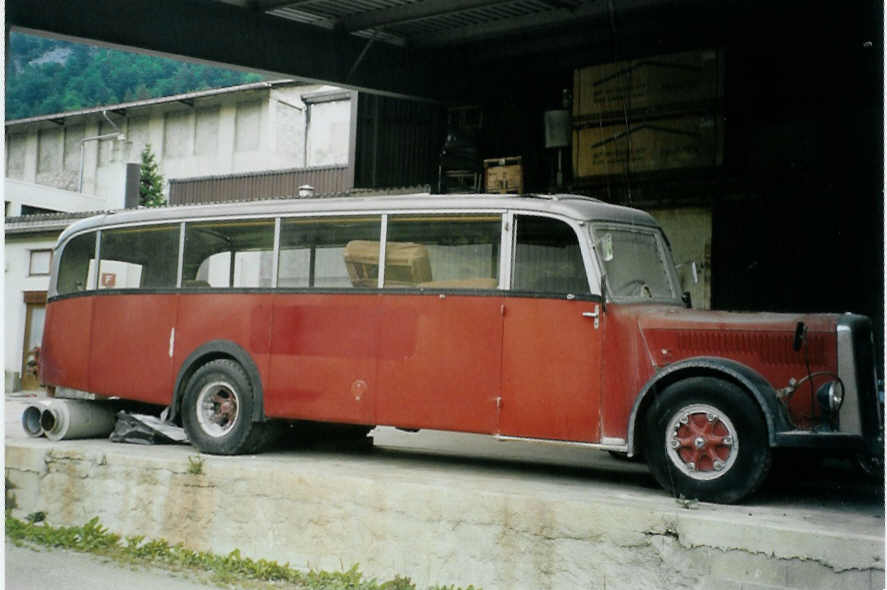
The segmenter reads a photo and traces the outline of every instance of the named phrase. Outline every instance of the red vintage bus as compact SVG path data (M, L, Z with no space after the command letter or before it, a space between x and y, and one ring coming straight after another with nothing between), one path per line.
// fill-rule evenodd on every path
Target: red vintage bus
M773 447L813 447L881 458L883 446L870 320L862 316L708 312L688 309L682 299L667 239L652 217L643 212L573 195L490 196L413 196L285 200L116 212L77 222L62 233L56 248L41 358L41 377L44 384L168 406L200 452L223 454L258 452L281 420L487 433L498 437L555 441L645 457L660 484L674 494L721 502L737 501L754 491L767 475Z

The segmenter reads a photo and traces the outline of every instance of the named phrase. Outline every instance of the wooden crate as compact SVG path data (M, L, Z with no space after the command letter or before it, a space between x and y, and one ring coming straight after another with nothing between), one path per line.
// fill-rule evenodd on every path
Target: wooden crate
M597 120L624 119L626 108L632 114L643 111L661 112L686 111L686 105L714 102L722 95L721 60L717 50L703 50L676 54L663 55L586 67L574 71L573 122L585 119Z
M574 173L577 178L657 171L670 169L712 167L721 165L723 158L723 129L716 116L689 115L681 117L634 122L630 129L622 124L603 126L591 126L575 129L573 139L573 159Z
M504 193L523 194L523 177L521 156L508 157L487 159L483 160L486 193Z

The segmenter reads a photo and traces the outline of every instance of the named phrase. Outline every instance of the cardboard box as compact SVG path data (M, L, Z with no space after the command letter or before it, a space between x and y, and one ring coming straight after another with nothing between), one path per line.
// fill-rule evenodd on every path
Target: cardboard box
M624 119L627 111L629 115L643 111L662 111L687 110L687 105L717 101L722 95L721 59L717 50L703 50L676 54L672 54L591 66L575 70L574 76L573 116L575 122L582 119L605 120Z
M523 194L523 178L521 158L519 155L514 157L510 157L487 159L483 161L485 172L485 192L490 193L506 193Z
M680 117L636 122L628 128L622 124L599 126L590 126L574 130L573 153L574 175L578 178L685 168L697 168L719 166L723 159L723 131L717 116L689 115Z

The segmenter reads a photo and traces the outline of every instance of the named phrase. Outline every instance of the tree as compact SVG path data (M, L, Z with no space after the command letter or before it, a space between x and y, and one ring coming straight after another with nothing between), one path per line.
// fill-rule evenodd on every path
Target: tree
M141 152L141 160L139 194L140 192L139 204L148 207L156 207L166 205L166 199L163 193L163 178L159 171L155 156L152 151L150 144L147 144Z

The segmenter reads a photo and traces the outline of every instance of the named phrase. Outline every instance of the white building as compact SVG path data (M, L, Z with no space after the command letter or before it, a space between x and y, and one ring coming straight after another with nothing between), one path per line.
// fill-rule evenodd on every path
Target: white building
M356 93L329 86L285 80L257 83L15 120L6 122L5 234L4 381L7 391L22 387L36 385L26 374L28 355L40 340L48 283L48 260L58 234L82 212L124 208L126 164L140 162L142 149L149 144L165 180L183 178L353 163Z

